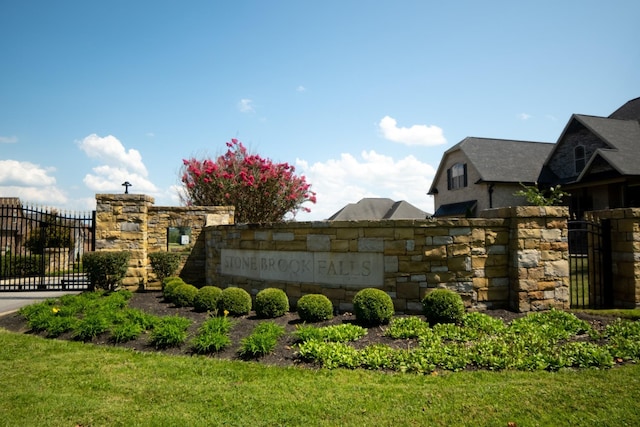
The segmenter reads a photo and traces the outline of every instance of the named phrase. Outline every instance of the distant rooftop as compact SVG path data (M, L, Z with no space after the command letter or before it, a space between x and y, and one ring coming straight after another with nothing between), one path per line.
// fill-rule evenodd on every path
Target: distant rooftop
M395 219L425 219L430 215L420 209L405 201L394 201L388 198L362 198L359 202L348 204L329 218L330 221L370 220Z

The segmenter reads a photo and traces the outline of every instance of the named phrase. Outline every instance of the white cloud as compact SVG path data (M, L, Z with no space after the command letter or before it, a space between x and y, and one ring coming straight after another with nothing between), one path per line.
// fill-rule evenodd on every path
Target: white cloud
M247 113L251 113L255 112L254 106L253 105L253 101L250 99L241 99L238 103L238 108L240 112Z
M18 142L18 138L15 136L0 136L0 143L16 143Z
M533 117L529 114L525 113L520 113L518 116L519 119L523 120L527 120Z
M50 167L46 168L29 162L21 162L14 160L0 160L0 197L18 197L24 202L28 202L49 205L57 205L67 203L68 199L66 195L63 191L56 187L56 179L50 175L56 169Z
M306 88L304 86L300 85L296 88L297 93L298 92L305 92L306 90Z
M404 127L398 127L395 119L389 116L384 116L377 125L384 138L396 142L408 145L431 146L443 144L447 142L443 134L443 130L439 127L434 125L429 126L425 125L414 125L408 128Z
M109 165L117 165L135 173L145 176L147 175L147 170L143 163L139 151L132 149L126 150L120 141L115 137L111 135L104 137L100 137L95 134L91 134L79 142L80 149L86 153L90 158L94 158Z
M21 162L14 160L0 160L0 185L11 185L26 186L43 187L55 185L56 179L48 174L55 172L55 167L44 168L38 165L28 162Z
M99 160L102 164L93 168L93 173L86 175L83 181L88 188L97 192L119 192L123 190L121 185L125 180L133 183L131 192L140 193L154 193L158 191L156 187L148 178L148 173L141 156L137 150L133 149L126 150L120 141L113 136L100 137L95 134L91 134L78 143L80 149L86 153L88 157Z
M435 171L434 167L417 159L411 155L397 161L391 157L379 154L373 151L362 151L359 159L348 153L343 153L339 159L330 159L325 162L318 162L311 165L306 160L296 159L297 173L304 175L312 190L317 193L317 203L309 206L311 213L300 212L295 219L299 221L321 220L328 218L349 203L355 203L366 197L384 197L397 201L404 200L429 213L433 213L433 200L426 194L431 184Z
M44 186L40 187L32 186L0 186L0 197L18 197L22 202L33 203L37 203L42 205L55 207L68 204L69 200L66 194L58 188L54 186Z

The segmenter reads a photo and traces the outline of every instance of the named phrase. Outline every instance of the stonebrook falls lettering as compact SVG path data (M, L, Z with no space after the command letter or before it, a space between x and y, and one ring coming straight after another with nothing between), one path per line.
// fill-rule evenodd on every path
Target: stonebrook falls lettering
M222 249L221 258L221 273L225 275L245 277L258 280L279 281L360 286L382 286L384 277L383 264L383 255L379 253L344 253L338 254L326 252L271 251Z

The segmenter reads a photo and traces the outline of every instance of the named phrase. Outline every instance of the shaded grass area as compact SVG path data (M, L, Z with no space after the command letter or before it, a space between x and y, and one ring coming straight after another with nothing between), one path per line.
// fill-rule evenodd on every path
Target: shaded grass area
M632 364L605 370L563 370L559 372L469 371L428 376L383 373L360 370L319 370L271 367L256 363L221 361L200 356L188 357L136 352L120 348L54 340L0 331L0 376L4 385L0 400L1 425L93 426L136 425L150 426L189 425L267 426L282 425L328 426L354 425L506 426L510 421L522 426L578 426L635 425L640 418L640 366Z

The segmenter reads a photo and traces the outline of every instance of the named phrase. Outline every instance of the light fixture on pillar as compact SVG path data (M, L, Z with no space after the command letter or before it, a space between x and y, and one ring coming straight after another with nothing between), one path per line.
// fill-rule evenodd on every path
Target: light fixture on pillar
M127 181L125 181L125 182L121 184L121 185L125 187L125 191L124 194L129 194L128 189L128 188L133 185Z

